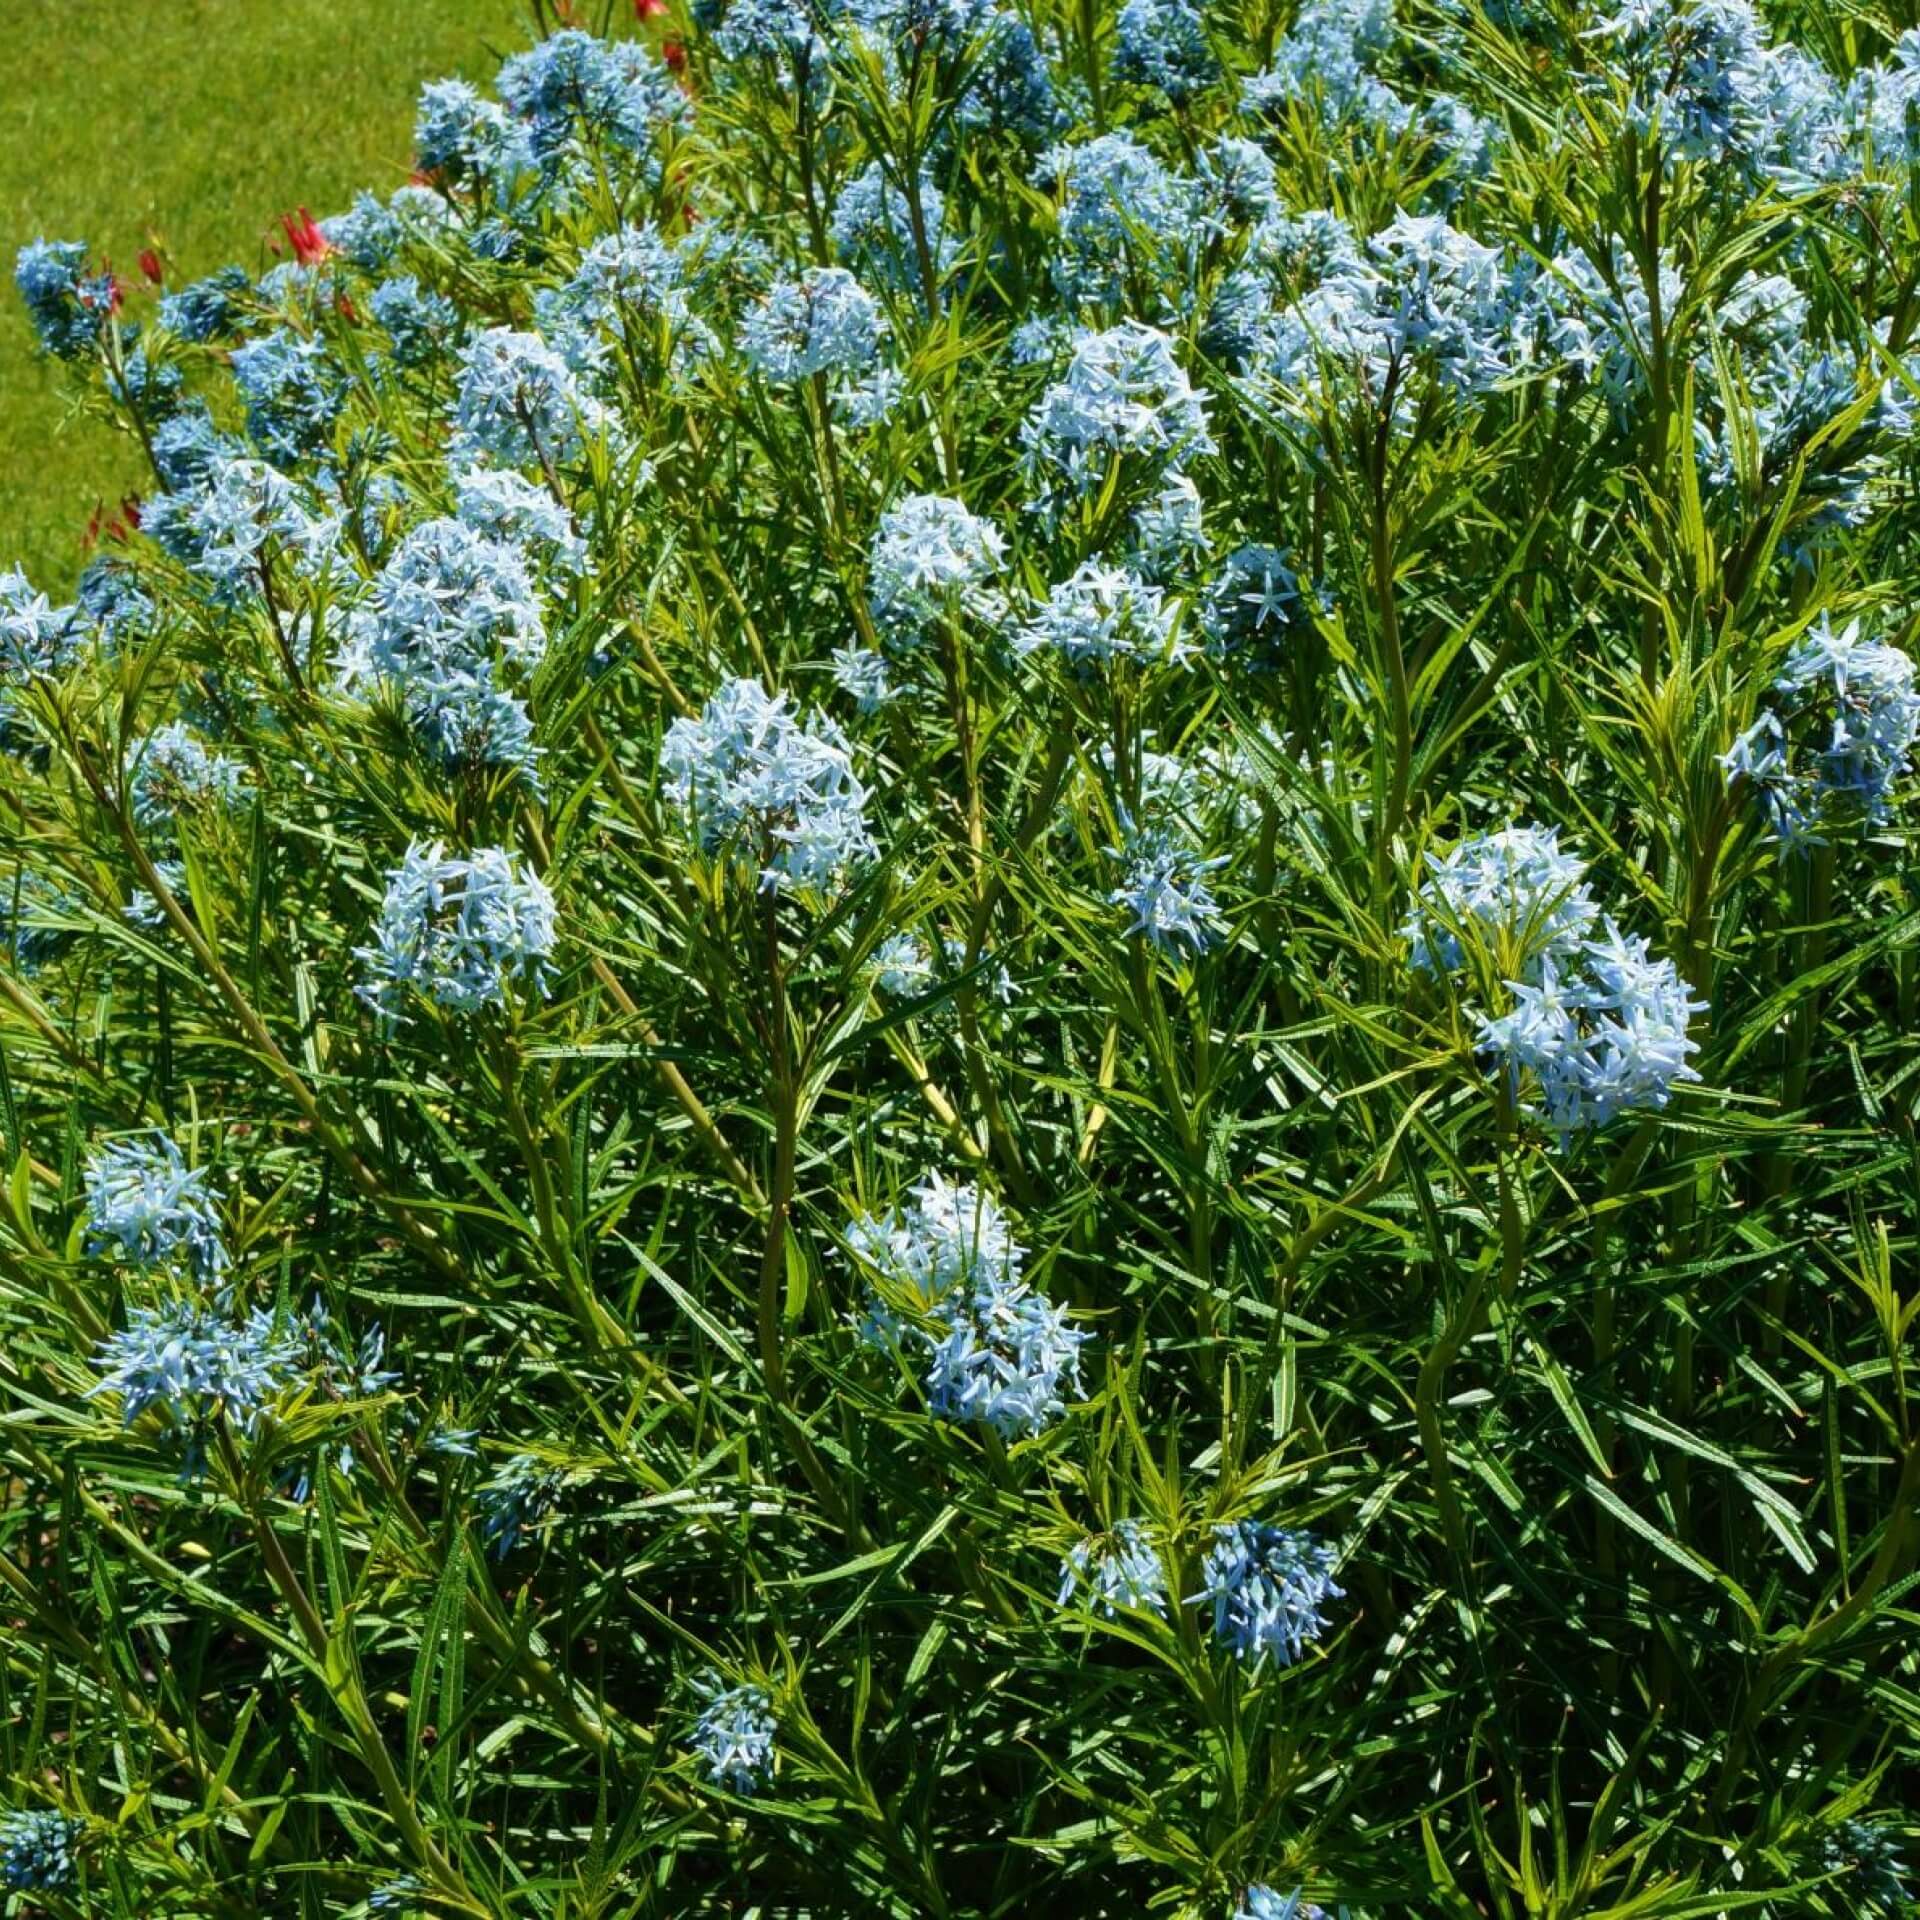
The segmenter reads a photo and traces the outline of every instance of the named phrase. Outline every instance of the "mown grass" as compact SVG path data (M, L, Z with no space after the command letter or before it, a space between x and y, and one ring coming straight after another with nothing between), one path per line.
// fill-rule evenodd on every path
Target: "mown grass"
M302 203L319 215L345 205L358 187L391 185L409 169L412 102L421 81L444 73L491 74L501 49L525 37L526 0L172 0L133 8L97 0L15 0L0 32L0 254L9 267L20 244L39 235L83 239L130 276L140 249L156 242L182 278L233 260L264 267L278 212ZM0 567L18 562L47 590L65 589L83 560L82 541L93 506L140 484L142 470L127 444L74 420L60 368L38 357L24 312L9 292L0 312Z

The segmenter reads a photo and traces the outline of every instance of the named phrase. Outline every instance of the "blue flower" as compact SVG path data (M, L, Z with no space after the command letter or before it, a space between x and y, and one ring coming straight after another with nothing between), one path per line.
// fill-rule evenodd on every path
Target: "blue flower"
M759 58L787 62L824 60L830 50L818 27L839 8L830 0L815 5L812 0L727 0L724 15L712 34L715 51L728 62Z
M910 1340L922 1348L928 1360L925 1382L931 1408L941 1418L989 1426L1004 1439L1039 1433L1065 1410L1067 1392L1080 1396L1079 1352L1089 1335L1068 1326L1064 1311L1031 1289L1021 1275L1025 1255L993 1197L975 1186L950 1186L936 1174L888 1214L862 1216L851 1226L848 1243L873 1272L863 1332L869 1343L896 1352Z
M417 1876L410 1873L389 1879L371 1891L367 1904L370 1915L401 1915L417 1909L426 1896L426 1884Z
M669 71L654 52L639 43L603 41L574 28L553 34L502 64L497 83L502 99L513 112L529 123L535 151L545 158L557 154L577 131L587 139L634 153L645 151L660 128L684 120L689 104Z
M579 388L571 367L537 335L494 327L481 333L466 349L456 411L456 453L465 459L490 458L507 467L543 466L568 462L580 453L586 435L598 431L605 422L601 408Z
M1052 276L1067 302L1111 305L1125 302L1129 274L1138 271L1163 282L1185 257L1197 210L1192 182L1176 174L1129 133L1115 131L1084 142L1055 147L1042 156L1036 176L1042 184L1056 184L1061 200Z
M483 1546L498 1560L506 1559L525 1536L548 1529L556 1516L561 1495L574 1478L566 1469L549 1465L531 1453L518 1453L507 1460L490 1480L477 1489L475 1503L480 1516Z
M1233 1920L1325 1920L1323 1909L1305 1900L1299 1888L1285 1895L1263 1883L1248 1886Z
M531 169L535 160L529 135L497 104L484 100L471 85L455 78L428 83L419 94L414 133L417 160L423 173L444 175L455 182L476 173L503 191L516 176Z
M103 1375L88 1392L90 1398L114 1392L121 1396L123 1424L130 1427L151 1407L159 1406L189 1438L189 1468L197 1461L202 1435L217 1414L239 1430L253 1432L268 1409L294 1381L302 1344L292 1332L281 1328L272 1309L256 1308L236 1324L221 1307L177 1299L158 1308L130 1308L127 1326L100 1342L94 1358Z
M1279 664L1287 644L1307 622L1307 607L1288 553L1268 546L1246 545L1233 552L1208 587L1200 612L1211 653L1258 666Z
M109 272L87 273L87 247L81 242L53 242L42 239L23 245L16 259L15 280L43 349L57 357L73 361L90 353L118 301L118 290Z
M323 449L344 403L346 387L324 341L281 328L234 349L230 360L235 381L246 403L248 433L270 461L292 465Z
M1328 1622L1322 1610L1327 1599L1342 1597L1344 1590L1334 1583L1335 1553L1315 1537L1264 1523L1242 1521L1216 1525L1202 1566L1203 1589L1187 1603L1212 1607L1214 1638L1243 1661L1256 1664L1269 1659L1279 1666L1290 1665L1327 1630Z
M242 308L252 295L252 283L245 269L231 264L160 299L160 325L187 341L202 344L228 338L238 329Z
M1920 734L1920 700L1912 658L1896 646L1863 638L1858 621L1836 633L1825 614L1794 646L1771 686L1772 702L1721 759L1730 782L1740 778L1763 800L1775 835L1789 848L1820 843L1830 831L1887 823L1899 783L1911 771L1913 751Z
M1284 112L1296 102L1307 104L1327 126L1355 124L1377 128L1392 137L1403 131L1411 117L1410 109L1370 70L1394 40L1393 0L1308 0L1276 48L1270 68L1243 84L1243 103L1249 110Z
M1586 863L1559 847L1557 829L1517 825L1464 840L1443 855L1427 854L1429 872L1401 934L1412 944L1410 963L1417 970L1434 973L1456 971L1466 960L1459 935L1471 928L1505 971L1520 972L1536 966L1541 959L1577 954L1601 912L1584 882Z
M553 895L536 875L520 873L512 856L501 848L483 848L469 858L445 857L440 843L411 844L400 867L391 870L373 945L355 950L369 971L357 993L382 1015L396 1017L411 992L449 1011L462 1014L505 1003L509 982L517 978L546 991L545 965L557 942Z
M263 590L263 571L282 562L296 577L314 579L324 575L340 554L341 518L337 513L316 514L299 488L284 473L260 460L215 456L204 477L190 488L161 496L144 512L143 529L205 581L214 598L236 604L256 598Z
M840 256L872 286L888 292L925 296L921 258L907 195L877 160L870 163L841 190L831 225L831 237ZM924 243L937 287L951 269L958 250L956 240L945 232L945 200L931 173L923 170L918 183Z
M383 280L368 296L368 310L391 338L395 363L406 368L423 366L448 349L457 338L462 324L456 307L441 294L422 288L416 277L408 275Z
M76 585L76 603L79 610L110 645L146 627L154 616L154 602L139 584L131 566L104 553L95 557L83 568Z
M1604 1125L1623 1113L1666 1108L1675 1085L1701 1078L1688 1062L1699 1046L1687 1032L1692 1016L1708 1003L1694 999L1671 960L1651 958L1645 938L1627 938L1608 918L1602 938L1582 943L1578 968L1563 979L1553 956L1542 956L1535 976L1506 982L1513 1009L1495 1020L1479 1014L1477 1048L1503 1067L1516 1098L1522 1094L1523 1076L1537 1087L1543 1117L1563 1138L1576 1130Z
M203 403L195 401L154 428L150 436L154 462L164 486L171 492L189 491L206 483L221 463L245 452L244 445L238 439L220 432Z
M250 782L243 763L211 750L178 721L157 729L142 748L130 782L133 812L138 823L149 827L170 825L182 810L232 807L242 798Z
M1843 1898L1858 1901L1864 1911L1892 1920L1911 1911L1913 1896L1906 1882L1907 1869L1894 1835L1885 1827L1857 1818L1844 1821L1825 1840L1822 1863L1827 1871L1842 1875L1835 1889Z
M763 1784L771 1769L777 1728L768 1693L752 1684L726 1688L716 1676L709 1676L698 1688L706 1697L689 1742L704 1766L709 1781L748 1796Z
M897 691L889 679L888 662L883 654L863 645L850 644L833 651L830 657L832 675L837 686L852 699L862 714L878 711L896 697Z
M57 607L16 567L0 575L0 709L11 699L7 683L24 684L59 672L77 659L87 633L76 606Z
M1219 76L1220 66L1207 39L1199 12L1186 0L1123 0L1116 22L1117 31L1113 67L1117 78L1161 91L1176 106L1186 103Z
M203 1281L215 1280L228 1266L229 1258L204 1168L188 1168L175 1142L158 1132L107 1143L88 1158L85 1175L91 1250L98 1253L113 1249L120 1257L149 1268L179 1258Z
M1123 820L1123 843L1108 854L1125 862L1121 883L1109 896L1109 904L1125 908L1131 917L1125 931L1128 936L1140 935L1163 952L1178 954L1184 945L1198 955L1219 942L1226 922L1204 876L1227 864L1224 856L1203 859L1179 832L1167 824L1135 827Z
M466 466L455 475L458 520L500 547L533 551L559 572L577 576L586 566L586 547L569 511L547 489L510 470Z
M949 613L967 606L992 616L1000 605L971 592L1000 570L1006 544L997 529L956 500L936 495L912 495L898 502L882 516L870 547L869 606L881 629L905 639L915 639Z
M81 1823L56 1811L15 1809L0 1816L0 1885L11 1891L34 1892L63 1890L73 1885L76 1877L75 1851L85 1830Z
M1057 133L1067 119L1057 95L1048 61L1026 21L1010 10L994 10L983 19L968 50L969 73L953 109L956 123L963 131L993 133L1031 146Z
M1165 1615L1168 1591L1161 1553L1148 1523L1136 1518L1122 1518L1107 1533L1082 1539L1062 1561L1058 1597L1059 1606L1082 1605L1113 1618L1121 1609Z
M185 378L178 366L152 355L143 344L126 354L118 366L108 364L103 371L103 386L110 398L140 414L147 422L156 422L178 408Z
M1052 587L1048 598L1015 637L1015 650L1024 655L1050 649L1077 666L1126 659L1152 664L1180 660L1185 653L1177 639L1177 608L1159 588L1128 569L1088 559L1067 580Z
M876 847L866 821L867 790L853 771L851 746L833 720L818 714L796 720L783 694L769 696L756 680L737 678L722 684L697 718L676 719L663 740L660 765L668 795L688 812L699 845L710 854L729 850L759 864L762 887L769 891L826 890L849 868L873 857Z
M357 195L349 211L320 220L318 229L329 247L368 273L384 272L405 240L405 226L400 216L371 193L363 190Z
M1194 389L1174 355L1172 340L1159 330L1130 319L1107 331L1077 335L1065 377L1049 386L1021 431L1030 466L1046 485L1063 483L1068 492L1083 495L1103 483L1111 457L1133 457L1160 471L1215 449L1207 424L1205 395Z
M539 289L534 296L535 313L542 331L575 371L590 378L604 378L621 348L648 354L661 328L669 335L669 358L697 362L719 345L709 327L693 311L686 258L655 227L629 227L600 237L586 252L572 277L560 287Z
M740 328L739 345L747 360L768 379L785 385L821 373L860 373L876 360L885 323L874 297L844 268L814 267L795 278L780 278L748 313Z
M461 520L439 518L408 533L375 580L371 600L352 615L350 641L340 666L345 686L369 678L387 682L401 694L409 719L451 764L501 764L532 772L536 754L527 710L503 685L503 676L530 671L546 653L547 633L525 553L486 536Z

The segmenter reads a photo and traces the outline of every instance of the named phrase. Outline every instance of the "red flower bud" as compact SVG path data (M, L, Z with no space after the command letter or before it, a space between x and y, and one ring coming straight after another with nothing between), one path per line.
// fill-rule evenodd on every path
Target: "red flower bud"
M303 266L315 265L333 250L306 207L302 205L296 213L282 213L280 223L297 262Z

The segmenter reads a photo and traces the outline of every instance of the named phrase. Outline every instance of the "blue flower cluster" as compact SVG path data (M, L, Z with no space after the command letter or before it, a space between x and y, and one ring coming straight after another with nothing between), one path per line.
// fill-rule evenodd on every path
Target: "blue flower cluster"
M887 324L877 301L846 268L818 267L776 281L748 313L740 326L739 347L748 362L768 380L786 385L824 374L852 375L869 371L876 363Z
M897 1353L911 1342L925 1350L928 1400L937 1417L986 1425L1005 1439L1039 1433L1065 1410L1067 1394L1078 1394L1080 1350L1089 1335L1068 1325L1063 1311L1032 1290L1021 1274L1025 1256L993 1196L976 1186L950 1184L934 1173L901 1206L855 1219L848 1242L871 1273L865 1335L871 1343Z
M1082 1606L1114 1618L1121 1610L1156 1613L1164 1618L1169 1596L1164 1565L1159 1546L1148 1524L1137 1518L1121 1518L1107 1533L1087 1537L1076 1544L1062 1561L1057 1601L1060 1606Z
M1465 839L1443 854L1427 854L1429 871L1401 934L1411 942L1410 965L1423 972L1454 972L1468 963L1463 937L1486 950L1499 971L1520 972L1540 957L1562 958L1577 953L1601 911L1584 882L1585 863L1559 847L1557 829L1518 825Z
M934 293L953 268L959 243L945 231L945 200L931 172L921 171L911 197L876 160L840 189L830 229L836 251L870 288L928 299L930 277Z
M890 636L911 642L958 610L989 620L999 617L1004 602L977 590L1002 568L1005 540L991 523L969 511L961 502L944 496L921 494L902 499L882 515L872 541L869 560L869 604L877 625Z
M756 1791L770 1774L777 1730L771 1699L764 1689L751 1683L727 1688L716 1676L709 1676L699 1687L705 1698L689 1741L711 1782L746 1796Z
M280 465L294 465L323 451L344 402L345 386L332 354L323 340L280 329L250 340L234 349L229 359L237 385L246 403L248 432L266 459Z
M205 463L181 471L177 485L146 508L142 529L201 580L212 598L230 605L259 600L277 573L317 584L328 577L342 557L343 517L336 511L318 511L312 498L276 467L251 457L229 457L216 446L206 450Z
M603 431L607 420L598 402L582 389L568 363L538 335L497 327L485 330L470 343L464 355L455 416L455 454L462 459L513 467L552 468L577 458L588 436Z
M53 1892L72 1887L77 1877L75 1854L85 1830L80 1822L50 1809L13 1809L0 1816L0 1886L15 1892Z
M1214 81L1221 69L1207 39L1200 13L1186 0L1124 0L1117 17L1113 70L1119 79L1160 90L1174 105L1183 105Z
M1250 666L1279 665L1298 630L1310 623L1313 609L1310 596L1302 593L1289 553L1269 546L1250 544L1234 549L1209 584L1199 609L1210 653L1234 663Z
M1171 822L1139 825L1123 819L1123 839L1107 853L1122 864L1122 880L1109 896L1109 903L1124 908L1131 917L1125 929L1127 936L1139 935L1161 950L1177 956L1183 947L1197 954L1211 948L1222 936L1226 923L1205 876L1228 864L1225 856L1203 857L1187 835Z
M689 103L655 53L636 43L602 40L577 29L563 29L503 63L497 81L503 103L527 125L535 154L550 161L577 139L603 152L609 147L639 156L650 156L658 134L686 119Z
M1084 494L1103 482L1111 459L1131 456L1156 473L1215 448L1207 426L1206 397L1195 389L1175 356L1172 339L1157 329L1131 319L1109 330L1077 336L1064 378L1048 387L1023 429L1023 440L1035 477L1070 494Z
M1305 1899L1300 1889L1284 1894L1269 1886L1257 1883L1247 1887L1233 1920L1326 1920L1323 1910Z
M588 248L570 279L558 287L539 289L533 303L541 331L573 369L591 382L603 382L620 359L635 355L643 365L690 369L718 349L718 338L709 324L695 309L688 258L655 227L630 227L601 237ZM655 353L662 331L667 337L665 355Z
M1824 614L1793 647L1771 685L1772 700L1721 759L1730 781L1741 783L1763 801L1770 827L1785 847L1821 844L1829 834L1859 825L1878 826L1888 822L1898 782L1911 770L1913 748L1920 735L1920 700L1912 657L1893 645L1864 638L1856 621L1836 633Z
M737 677L721 685L697 717L676 719L664 738L659 765L667 792L688 814L697 842L705 852L750 860L758 867L762 887L775 892L825 892L848 870L872 858L877 850L866 819L868 791L854 772L852 747L834 721L818 714L796 720L784 694L769 695L757 681Z
M1858 1903L1859 1910L1889 1920L1911 1913L1914 1897L1906 1879L1908 1870L1896 1839L1886 1827L1858 1818L1849 1818L1830 1834L1824 1843L1822 1863L1827 1870L1843 1876L1839 1884L1847 1898Z
M110 272L90 272L85 243L36 240L22 247L16 260L15 281L43 349L61 359L74 360L93 352L102 329L119 304L118 291Z
M1202 1568L1203 1588L1187 1603L1211 1608L1213 1637L1243 1662L1290 1666L1328 1630L1325 1603L1345 1592L1333 1579L1337 1559L1332 1548L1308 1534L1260 1522L1244 1521L1216 1525Z
M369 1893L367 1904L369 1915L403 1915L415 1911L426 1897L427 1887L417 1875L405 1874L386 1880Z
M177 720L154 731L141 750L130 781L133 816L143 827L169 826L184 812L232 808L242 799L250 784L244 764L210 748Z
M499 547L524 550L561 575L579 575L587 564L586 542L576 527L571 511L546 489L514 471L469 466L454 475L457 520Z
M197 1470L206 1432L218 1418L240 1432L252 1433L270 1408L295 1381L303 1343L269 1308L254 1308L236 1322L227 1306L177 1298L157 1307L131 1307L125 1327L101 1340L95 1357L102 1376L90 1390L90 1397L119 1394L123 1424L131 1428L149 1408L159 1407L188 1441L188 1473Z
M340 670L343 686L373 679L398 691L411 721L450 765L505 765L531 774L536 758L530 714L503 681L532 671L546 652L547 632L527 555L518 548L475 530L464 517L423 522L404 537L375 580L368 604L355 610ZM462 497L495 510L509 497L495 484L475 495L470 482Z
M423 287L417 277L408 273L384 280L372 290L368 300L370 314L389 335L394 363L401 368L418 368L428 365L450 349L458 339L463 325L457 308L443 295Z
M532 1454L522 1452L511 1457L475 1493L475 1507L480 1520L482 1544L496 1559L506 1560L525 1537L548 1530L557 1516L560 1498L575 1477L567 1468L555 1466Z
M538 876L520 871L512 855L501 848L481 848L470 857L446 856L440 843L415 843L389 877L373 945L355 950L368 969L359 996L382 1015L398 1019L409 997L416 994L451 1013L465 1014L506 1003L510 982L519 979L546 991L546 963L556 944L556 919L554 897Z
M1160 588L1128 569L1088 559L1066 580L1057 584L1014 639L1016 650L1027 655L1050 650L1077 667L1129 659L1146 665L1181 660L1186 652L1177 636L1178 605L1166 597Z
M90 1156L85 1171L90 1246L96 1254L108 1251L145 1268L181 1261L202 1281L214 1280L229 1266L229 1256L204 1167L188 1168L176 1143L164 1134L156 1133L107 1143Z
M77 606L55 607L46 594L35 589L22 571L16 567L0 575L0 735L6 730L7 718L26 685L59 672L77 657L86 641L87 625Z
M1689 1033L1692 1016L1703 1009L1671 961L1652 957L1646 939L1624 936L1609 917L1594 934L1601 912L1585 884L1585 863L1560 849L1553 831L1517 826L1464 841L1444 856L1434 856L1404 933L1412 942L1412 965L1426 972L1453 972L1466 968L1502 981L1511 1009L1497 1018L1477 1011L1478 1048L1502 1069L1513 1097L1529 1104L1528 1089L1536 1091L1541 1116L1563 1139L1629 1112L1663 1109L1677 1085L1700 1078L1689 1063L1700 1044Z
M162 297L159 312L160 325L187 342L206 344L227 338L239 328L254 287L244 268L231 265Z

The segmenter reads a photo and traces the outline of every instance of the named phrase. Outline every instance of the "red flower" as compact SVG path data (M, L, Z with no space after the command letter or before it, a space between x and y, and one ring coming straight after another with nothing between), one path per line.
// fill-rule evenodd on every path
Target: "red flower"
M308 266L317 264L332 251L330 244L305 206L298 208L298 214L282 213L280 223L298 264Z
M140 502L137 493L123 497L117 510L110 514L103 500L97 503L87 523L83 539L83 550L91 550L103 537L124 544L140 524Z
M165 275L164 264L156 248L149 247L142 250L137 257L137 263L144 277L149 284L157 286L163 283Z
M667 67L676 74L684 71L687 58L685 48L677 40L664 41L661 47L661 56Z
M665 0L634 0L635 17L642 21L665 14L668 10Z

